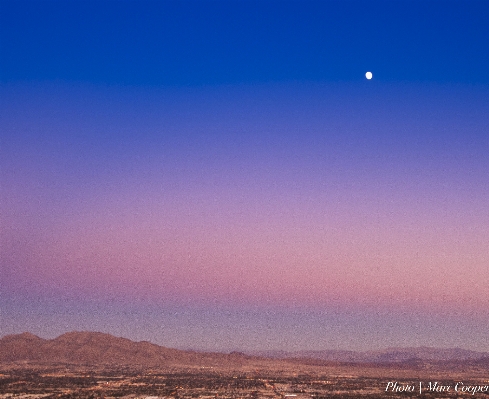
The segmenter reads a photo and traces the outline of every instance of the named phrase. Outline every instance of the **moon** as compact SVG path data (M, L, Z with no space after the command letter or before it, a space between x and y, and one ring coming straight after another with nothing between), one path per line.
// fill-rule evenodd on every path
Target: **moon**
M373 75L372 72L366 72L365 76L368 80L372 79Z

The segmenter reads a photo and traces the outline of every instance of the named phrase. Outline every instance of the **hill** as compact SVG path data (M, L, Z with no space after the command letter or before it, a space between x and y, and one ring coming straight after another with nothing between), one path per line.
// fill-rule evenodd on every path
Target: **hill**
M94 332L69 332L51 340L43 339L30 333L6 336L0 340L0 362L10 362L25 361L51 363L100 364L125 364L151 366L170 365L181 365L204 366L231 363L236 365L245 361L251 357L240 354L203 353L192 351L185 351L163 347L146 341L134 342L128 339L116 337L109 334Z

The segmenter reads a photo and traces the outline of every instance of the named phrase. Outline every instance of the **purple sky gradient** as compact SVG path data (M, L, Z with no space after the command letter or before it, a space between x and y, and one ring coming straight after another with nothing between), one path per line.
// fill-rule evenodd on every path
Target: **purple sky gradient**
M419 85L387 82L247 84L193 88L162 88L58 82L3 84L2 88L2 267L1 271L2 335L28 330L47 337L75 329L100 330L166 345L199 349L366 349L390 346L456 346L489 351L486 329L489 324L489 94L486 86L446 84Z

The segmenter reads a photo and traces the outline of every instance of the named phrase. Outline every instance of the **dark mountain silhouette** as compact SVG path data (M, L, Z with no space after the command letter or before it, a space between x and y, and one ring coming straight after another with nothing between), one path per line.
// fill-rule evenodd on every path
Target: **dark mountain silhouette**
M116 337L109 334L94 332L69 332L51 340L43 339L29 333L6 336L0 340L0 362L29 361L48 363L108 364L126 364L152 366L171 365L191 365L196 366L223 365L230 363L238 365L252 357L235 353L230 354L208 353L171 349L147 342L134 342L128 339Z
M485 367L489 366L489 353L458 349L441 349L424 347L416 348L392 348L380 351L361 352L332 350L324 351L305 351L291 352L281 351L251 352L246 354L241 352L233 352L229 354L178 350L164 347L144 341L137 342L103 333L93 332L70 332L50 340L41 338L29 333L5 336L0 341L0 363L21 361L51 363L98 364L121 364L151 366L239 366L252 363L267 362L271 359L301 362L308 364L347 363L393 364L418 365L424 363L461 363Z

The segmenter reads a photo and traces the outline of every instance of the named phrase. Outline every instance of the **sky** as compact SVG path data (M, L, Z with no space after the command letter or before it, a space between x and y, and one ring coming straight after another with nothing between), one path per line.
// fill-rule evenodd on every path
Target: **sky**
M0 336L28 331L48 339L73 330L99 331L176 348L219 351L329 349L364 350L413 346L458 347L489 352L489 50L488 1L207 1L0 1Z

